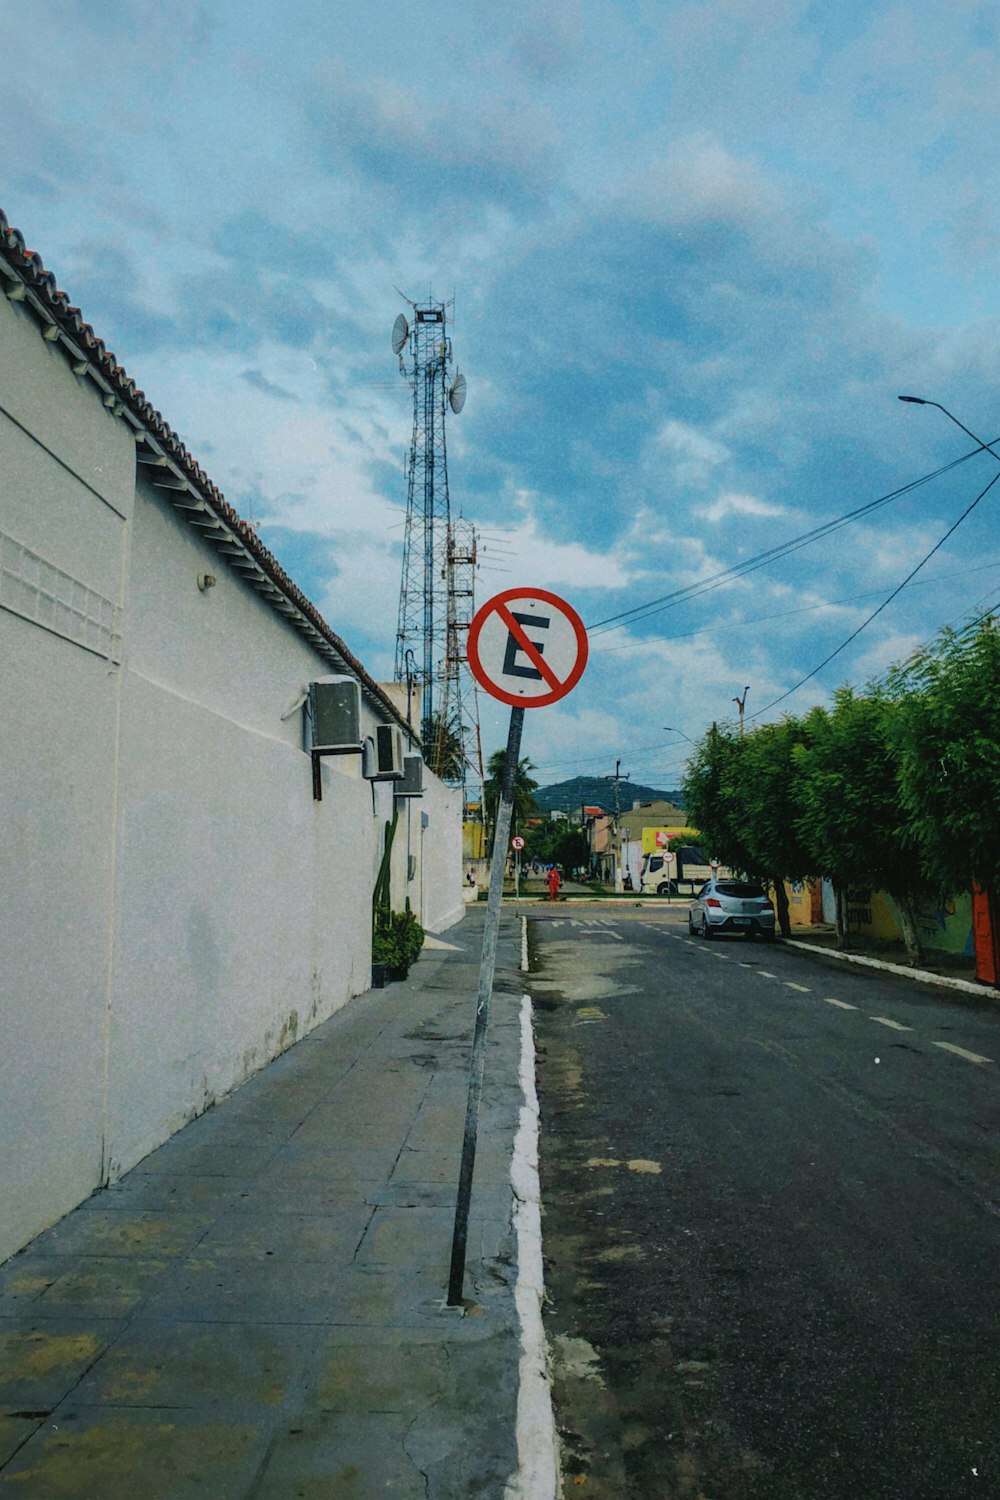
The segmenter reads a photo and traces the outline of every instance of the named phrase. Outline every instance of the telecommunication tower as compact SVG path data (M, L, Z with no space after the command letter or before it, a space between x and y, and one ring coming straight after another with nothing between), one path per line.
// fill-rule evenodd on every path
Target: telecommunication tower
M473 614L477 540L474 528L462 518L451 520L446 447L446 412L460 413L466 401L466 378L452 367L452 348L447 329L448 304L431 301L411 304L412 322L401 312L392 331L392 348L413 393L413 431L407 462L407 505L395 659L395 679L418 685L421 691L421 734L426 762L446 781L464 786L470 767L482 774L475 692L466 658L466 638Z

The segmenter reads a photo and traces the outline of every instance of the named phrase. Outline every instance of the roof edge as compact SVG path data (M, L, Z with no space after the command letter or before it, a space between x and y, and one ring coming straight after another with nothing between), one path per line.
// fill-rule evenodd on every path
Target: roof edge
M335 665L343 667L358 678L371 704L400 726L418 746L419 736L308 597L300 590L256 534L255 528L241 517L185 447L181 440L62 290L35 252L27 248L22 233L11 225L0 208L0 288L10 300L28 303L43 325L43 337L60 345L78 377L92 379L113 416L127 421L137 444L146 448L152 468L171 473L173 480L153 485L174 493L176 506L193 514L205 509L221 522L222 535L214 540L237 543L237 556L227 553L226 560L239 572L237 557L243 554L251 568L249 581L274 608L276 594L295 609L301 624L284 610L276 610L286 622L295 625ZM200 502L196 508L178 498L187 494Z

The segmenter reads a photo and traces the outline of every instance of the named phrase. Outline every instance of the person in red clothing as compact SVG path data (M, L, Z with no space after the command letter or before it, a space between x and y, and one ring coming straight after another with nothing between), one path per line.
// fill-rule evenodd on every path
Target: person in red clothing
M549 901L556 901L558 894L562 881L559 871L554 864L548 872L546 879L549 892Z

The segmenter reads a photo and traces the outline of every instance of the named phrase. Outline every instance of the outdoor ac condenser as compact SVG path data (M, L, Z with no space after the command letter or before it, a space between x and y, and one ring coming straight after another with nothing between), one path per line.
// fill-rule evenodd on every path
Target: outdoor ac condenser
M391 725L377 725L376 730L376 747L377 775L374 779L384 780L386 779L397 780L403 777L403 743L401 730Z
M423 775L424 763L421 756L416 754L403 756L403 776L394 789L395 795L402 797L418 797L423 795Z
M335 753L358 752L362 749L360 684L352 677L331 675L315 679L309 686L308 696L309 718L311 726L311 749L316 752Z

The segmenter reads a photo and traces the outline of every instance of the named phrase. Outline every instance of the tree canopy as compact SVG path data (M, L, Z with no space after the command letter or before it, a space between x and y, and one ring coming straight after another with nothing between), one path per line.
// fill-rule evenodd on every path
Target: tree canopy
M515 768L513 792L512 831L524 833L528 819L535 815L536 809L532 794L537 789L538 783L531 779L530 772L535 768L529 758L522 757ZM498 808L502 790L506 751L502 749L495 752L489 757L484 785L484 799L489 829L495 828ZM489 843L492 849L492 832Z
M1000 622L990 615L959 630L943 629L933 646L919 651L890 675L889 688L897 704L891 727L891 743L898 762L901 806L918 844L925 876L953 890L964 888L972 878L984 888L1000 894Z
M944 629L935 641L891 672L885 685L870 684L863 692L841 687L830 709L816 707L802 721L791 717L738 734L732 725L714 726L697 745L684 785L685 806L712 853L733 868L774 882L780 906L782 880L827 875L841 893L851 884L885 890L894 898L911 958L920 954L913 907L918 897L937 891L948 895L968 889L973 880L992 892L1000 892L1000 627L991 615L959 630Z

